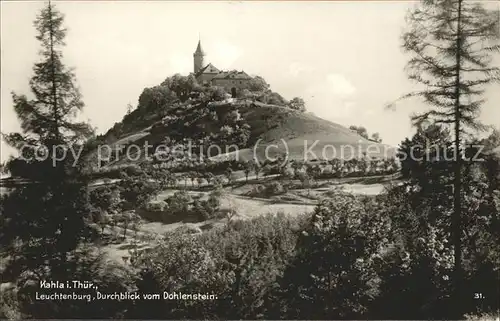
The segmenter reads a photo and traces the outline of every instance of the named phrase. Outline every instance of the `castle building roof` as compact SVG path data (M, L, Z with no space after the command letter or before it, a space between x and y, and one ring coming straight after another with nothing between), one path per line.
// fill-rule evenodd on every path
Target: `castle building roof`
M239 71L233 70L231 71L223 71L217 74L213 79L228 79L243 80L247 80L252 79L250 76L243 71Z
M220 73L220 70L218 69L210 63L209 64L202 68L197 72L195 76L197 77L201 75L202 74L216 74Z

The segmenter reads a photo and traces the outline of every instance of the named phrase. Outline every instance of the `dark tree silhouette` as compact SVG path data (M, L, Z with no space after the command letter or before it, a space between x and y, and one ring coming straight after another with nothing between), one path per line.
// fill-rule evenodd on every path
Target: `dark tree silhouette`
M476 119L483 101L482 97L485 85L500 80L500 69L491 65L492 54L500 50L498 43L499 35L499 25L498 12L485 9L480 3L461 0L441 0L433 1L423 0L407 17L408 29L403 35L403 49L413 57L408 61L407 69L409 78L425 86L423 90L407 94L400 98L420 97L433 108L423 113L415 115L412 119L416 125L425 120L431 120L440 124L454 125L454 149L457 154L463 147L463 138L472 131L483 129L482 125ZM461 261L463 227L461 223L462 201L462 175L463 165L462 156L457 155L454 164L454 181L453 185L454 213L452 220L455 267L455 297L458 301L456 307L460 306L462 270Z
M33 183L18 187L15 191L1 199L0 206L2 214L0 218L0 244L12 257L1 278L5 280L16 280L21 288L26 285L28 281L55 280L63 281L73 279L67 262L75 257L71 254L87 236L86 221L89 210L87 184L79 159L72 157L71 148L77 153L82 141L88 137L92 131L88 124L74 121L74 117L84 106L74 80L74 74L62 62L62 49L66 32L62 25L64 16L50 3L41 10L34 23L38 34L36 38L41 42L40 61L33 66L34 74L30 81L30 86L34 99L13 93L14 109L21 123L22 133L12 133L4 136L7 142L22 153L21 157L11 159L10 163L24 164L25 174ZM46 152L35 154L33 146Z

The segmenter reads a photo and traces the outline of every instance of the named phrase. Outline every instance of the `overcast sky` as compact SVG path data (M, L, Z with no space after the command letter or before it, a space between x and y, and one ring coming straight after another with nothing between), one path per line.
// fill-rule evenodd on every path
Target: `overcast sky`
M418 100L400 103L396 111L384 110L385 105L416 87L407 79L403 69L408 58L401 50L400 38L406 12L415 2L394 1L306 2L279 2L113 1L55 1L56 5L65 15L65 25L68 29L64 58L67 65L75 68L77 79L86 105L83 116L101 133L123 118L129 102L135 107L143 88L156 85L174 73L188 74L193 68L192 56L200 33L203 46L208 55L206 62L211 62L220 69L236 69L263 76L274 90L288 99L299 96L304 98L307 110L326 119L348 126L353 124L365 126L369 133L379 132L384 142L395 145L412 132L409 120L410 113L424 107ZM12 107L11 91L21 94L28 94L28 83L39 46L32 23L43 4L39 1L1 2L1 132L17 131L19 126ZM487 123L500 127L500 87L489 87L481 118ZM12 152L2 143L2 162Z

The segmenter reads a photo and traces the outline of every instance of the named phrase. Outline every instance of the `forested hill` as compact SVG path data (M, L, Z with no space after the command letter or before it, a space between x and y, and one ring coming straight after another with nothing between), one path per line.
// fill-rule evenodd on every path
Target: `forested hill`
M169 145L184 143L189 140L196 146L195 150L212 145L220 146L224 153L224 146L237 146L244 158L251 158L249 151L257 144L281 142L280 152L285 152L284 140L287 144L286 149L291 159L303 158L305 144L310 146L316 142L315 148L319 158L323 158L324 146L331 145L340 150L342 145L360 146L364 148L369 145L379 145L382 149L387 147L360 136L357 132L335 123L320 118L308 113L303 100L298 97L288 100L272 90L263 78L257 76L251 80L246 88L238 89L234 98L221 87L199 85L193 76L174 75L155 87L145 88L139 98L137 108L129 106L129 110L121 122L117 123L103 135L98 136L91 144L107 144L113 149L125 149L132 144L142 146L146 143L154 147L160 144ZM144 159L133 160L117 157L115 153L106 164L115 165L133 162L140 162ZM330 146L330 155L325 158L341 155L332 155ZM217 156L210 152L207 156Z

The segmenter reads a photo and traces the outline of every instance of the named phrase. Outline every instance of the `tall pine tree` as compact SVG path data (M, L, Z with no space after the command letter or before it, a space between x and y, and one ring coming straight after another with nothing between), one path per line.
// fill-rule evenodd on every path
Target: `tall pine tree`
M40 54L41 60L33 66L34 75L29 82L33 98L13 93L14 109L21 123L22 133L12 133L3 136L8 143L19 150L20 156L10 160L8 164L12 173L31 179L31 183L18 188L11 194L2 198L0 204L0 244L11 258L2 278L21 282L29 280L36 282L43 279L62 280L70 278L66 263L85 235L85 217L88 212L88 185L81 171L77 158L73 157L72 149L77 156L80 145L92 132L88 124L73 120L84 105L78 89L75 84L75 76L63 63L62 50L66 31L63 27L63 16L50 2L41 11L34 23L41 46Z
M484 86L500 80L500 68L492 66L493 54L500 52L499 39L499 12L486 9L482 4L476 1L454 0L422 0L418 6L407 15L408 30L403 34L404 50L412 56L407 65L409 78L422 85L424 89L416 92L409 93L401 98L420 97L431 107L428 111L412 116L413 120L417 125L423 121L428 120L453 127L453 139L456 156L453 167L453 213L451 223L451 235L454 252L455 275L453 279L455 287L455 297L459 308L464 295L461 291L462 276L462 239L465 226L462 225L463 195L462 180L463 162L462 154L465 138L484 127L477 119L484 100Z

